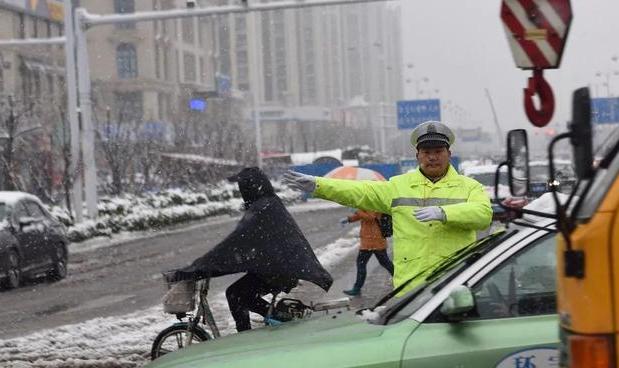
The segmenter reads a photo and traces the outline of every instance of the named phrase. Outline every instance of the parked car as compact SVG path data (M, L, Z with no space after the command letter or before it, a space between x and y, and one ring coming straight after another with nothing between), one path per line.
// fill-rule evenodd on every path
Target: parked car
M65 277L67 272L68 252L67 247L69 243L64 225L54 218L45 208L36 196L21 192L0 192L0 284L6 288L17 288L25 278L32 278L44 275L53 280L59 280Z
M549 179L549 164L547 160L542 160L540 161L532 161L529 163L530 177L529 191L532 197L538 197L544 193L549 191L548 183ZM570 193L576 183L576 179L572 162L568 160L554 160L555 172L555 178L559 184L558 191L564 193Z
M436 264L419 278L423 279L421 284L401 297L392 297L372 310L336 313L312 319L285 323L276 327L265 327L205 342L162 357L147 366L151 368L197 368L252 367L256 368L321 367L340 368L349 367L558 367L558 318L556 312L556 276L555 235L553 220L543 219L531 223L538 228L516 225L478 241Z

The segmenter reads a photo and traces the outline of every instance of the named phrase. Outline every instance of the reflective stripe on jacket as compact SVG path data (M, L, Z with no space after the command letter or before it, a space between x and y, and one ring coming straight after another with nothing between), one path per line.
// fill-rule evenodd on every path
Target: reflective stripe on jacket
M462 247L476 240L476 231L489 227L492 217L492 211L489 198L481 184L473 179L458 174L454 168L450 166L446 175L434 184L418 170L393 177L388 181L359 181L322 178L317 178L314 196L333 201L349 207L391 214L393 219L393 259L395 270L393 281L395 288L414 276L422 272ZM438 221L418 222L413 215L413 209L429 206L441 206L446 216L446 221L442 223ZM409 284L402 292L410 290L424 279L419 276L415 281Z

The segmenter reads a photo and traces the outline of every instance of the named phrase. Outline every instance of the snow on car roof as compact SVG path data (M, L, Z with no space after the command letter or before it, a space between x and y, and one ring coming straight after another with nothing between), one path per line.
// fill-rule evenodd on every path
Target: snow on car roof
M28 199L33 200L37 202L41 201L35 196L31 194L23 192L17 191L0 191L0 203L4 203L10 205L14 205L17 201L28 198Z
M556 204L552 193L545 193L525 206L524 205L524 209L529 210L546 213L552 215L556 214ZM540 221L545 218L530 214L525 214L523 217L524 220L530 222L535 222ZM557 192L556 193L560 203L565 204L570 196L566 194ZM576 202L577 201L573 201L572 204Z
M536 161L531 161L529 162L529 166L548 166L548 161L546 160L534 160ZM556 164L571 165L572 165L572 161L563 159L556 159L552 161Z
M495 173L498 165L494 164L490 165L486 165L474 166L468 167L464 169L464 175L468 176L469 175L481 174L486 173ZM507 168L503 167L500 172L506 172Z

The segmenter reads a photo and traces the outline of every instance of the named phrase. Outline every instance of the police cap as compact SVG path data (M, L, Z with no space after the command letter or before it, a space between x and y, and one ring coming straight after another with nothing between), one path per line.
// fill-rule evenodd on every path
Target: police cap
M420 148L439 147L445 147L449 148L455 141L455 136L451 130L443 123L436 121L427 121L417 126L413 131L411 135L411 144L418 149Z

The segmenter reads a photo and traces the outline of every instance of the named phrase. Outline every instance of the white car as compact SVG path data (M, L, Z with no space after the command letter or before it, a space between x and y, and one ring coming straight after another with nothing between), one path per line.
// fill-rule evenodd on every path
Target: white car
M529 171L530 179L529 192L532 197L537 197L548 191L549 171L549 164L547 160L543 160L539 161L531 161L529 164ZM572 161L566 160L554 159L555 178L559 183L559 191L565 193L569 193L575 184L576 180Z
M494 164L488 165L470 166L464 169L463 175L474 179L481 183L492 200L495 201L494 185L495 187L495 174L498 165ZM501 200L510 196L507 174L507 168L503 167L500 174L498 190L498 199Z

